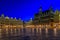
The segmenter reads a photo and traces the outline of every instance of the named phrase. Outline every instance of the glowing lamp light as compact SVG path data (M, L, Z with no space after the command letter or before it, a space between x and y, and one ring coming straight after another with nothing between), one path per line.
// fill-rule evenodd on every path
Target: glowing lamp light
M8 28L8 25L4 26Z
M15 27L17 26L12 26Z

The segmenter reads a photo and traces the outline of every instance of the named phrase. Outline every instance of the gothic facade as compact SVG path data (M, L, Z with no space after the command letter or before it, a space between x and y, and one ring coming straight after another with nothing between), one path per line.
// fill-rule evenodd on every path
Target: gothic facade
M49 8L49 10L46 10L46 11L42 11L42 7L40 7L40 11L37 14L36 13L34 18L34 23L35 25L40 25L42 28L55 28L55 27L59 27L59 26L57 26L57 25L59 25L59 22L60 22L59 18L60 19L60 16L59 16L60 12L57 10L55 12L52 7ZM54 25L54 24L56 24ZM56 25L56 26L55 25Z
M12 16L10 19L7 15L6 18L3 13L0 18L0 28L13 28L22 27L23 25L23 23L21 19L20 18L18 19L14 18L14 20Z

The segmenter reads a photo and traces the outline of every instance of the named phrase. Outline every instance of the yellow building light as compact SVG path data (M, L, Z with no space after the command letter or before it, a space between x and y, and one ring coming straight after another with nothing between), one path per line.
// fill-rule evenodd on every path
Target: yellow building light
M12 26L15 27L17 26Z
M7 28L10 26L6 25L4 26Z

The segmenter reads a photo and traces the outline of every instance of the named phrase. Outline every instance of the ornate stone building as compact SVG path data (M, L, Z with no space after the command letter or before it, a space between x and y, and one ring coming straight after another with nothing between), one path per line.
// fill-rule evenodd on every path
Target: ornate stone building
M60 28L60 11L58 10L56 10L54 16L54 26L58 28Z
M0 18L0 28L19 28L23 26L23 23L21 19L19 17L18 21L15 16L14 20L12 16L10 19L7 15L6 18L3 13Z
M38 25L42 28L52 28L59 27L60 23L59 25L60 21L60 12L56 10L55 12L51 6L49 9L50 10L42 11L42 7L40 7L40 11L36 14L35 15L34 20L34 24L37 25ZM56 25L56 26L55 27L55 25ZM57 27L57 25L58 25L58 26Z

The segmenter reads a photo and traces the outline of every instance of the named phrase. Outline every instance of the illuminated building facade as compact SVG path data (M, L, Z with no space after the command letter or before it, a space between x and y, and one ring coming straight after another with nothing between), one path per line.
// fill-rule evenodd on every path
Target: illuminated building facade
M18 28L23 26L23 23L19 17L18 21L15 16L14 20L12 16L10 19L7 15L6 18L3 13L0 18L0 28Z
M60 24L60 12L56 11L53 10L51 6L49 9L50 10L42 11L42 7L40 7L40 11L36 14L35 15L34 20L34 24L37 25L37 24L41 26L41 28L54 28L59 26L54 26L58 24L60 25L59 22Z
M15 18L11 17L10 19L7 15L6 17L2 14L0 18L0 28L23 28L24 26L28 28L60 28L60 11L56 10L55 12L52 8L51 6L49 9L50 10L42 11L42 7L41 6L39 12L35 14L34 19L31 18L27 23L26 21L23 25L23 21L19 18L20 19L16 19L16 16Z
M56 10L54 16L54 25L56 28L60 28L60 11L58 10Z
M27 24L25 24L27 28L34 28L33 19L32 18L27 22L25 23Z

